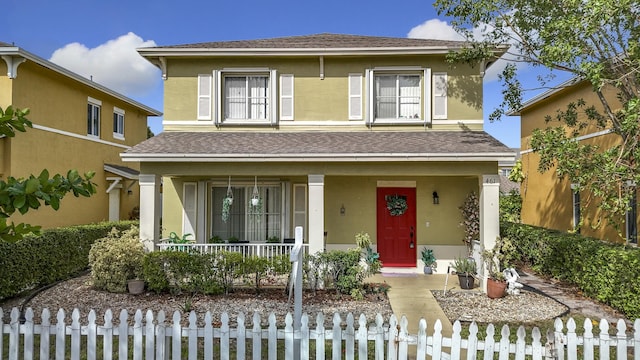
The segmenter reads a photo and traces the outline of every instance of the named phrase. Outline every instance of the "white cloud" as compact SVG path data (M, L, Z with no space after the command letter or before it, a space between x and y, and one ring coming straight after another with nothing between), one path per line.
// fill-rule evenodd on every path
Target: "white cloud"
M421 38L425 39L448 40L458 40L456 41L464 40L464 37L455 31L453 27L446 22L438 19L432 19L412 28L407 35L410 38Z
M442 40L452 40L459 41L466 40L463 36L456 32L454 28L445 21L438 19L430 19L419 25L412 28L406 37L413 38L433 39ZM486 83L498 80L498 75L502 73L507 64L515 59L513 44L508 52L490 66L485 73L483 80ZM473 29L472 34L474 39L480 40L484 37L484 33L492 28L488 26L481 26ZM515 63L519 70L523 70L527 68L527 64L523 63Z
M91 49L80 43L71 43L55 51L49 60L53 62L109 88L128 96L140 96L152 91L160 80L159 70L136 52L136 48L152 46L157 46L153 40L145 41L135 33L129 33L107 42Z

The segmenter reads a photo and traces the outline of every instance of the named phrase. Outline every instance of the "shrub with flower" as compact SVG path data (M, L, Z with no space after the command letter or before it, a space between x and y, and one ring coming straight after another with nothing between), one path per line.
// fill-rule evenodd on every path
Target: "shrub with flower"
M459 226L464 227L464 236L463 241L467 246L470 256L472 253L473 240L479 240L480 228L479 199L475 192L471 192L466 198L462 206L459 207L462 217L462 221Z

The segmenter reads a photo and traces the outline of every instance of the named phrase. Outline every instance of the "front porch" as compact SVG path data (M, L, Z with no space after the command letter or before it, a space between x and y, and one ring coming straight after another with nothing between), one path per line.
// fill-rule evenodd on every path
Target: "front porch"
M433 249L437 259L436 273L444 274L454 258L468 255L462 240L461 219L458 208L469 191L480 192L481 243L489 249L499 234L498 219L499 183L496 176L484 175L478 178L446 176L416 176L412 181L403 176L395 180L388 177L368 176L355 176L351 177L318 175L277 177L273 173L258 178L257 183L263 207L258 215L247 210L254 183L249 177L231 176L235 210L227 214L227 222L222 220L222 203L228 188L229 176L204 180L186 176L165 178L162 193L164 200L163 226L165 234L170 230L180 234L192 234L193 245L160 243L160 212L155 210L160 201L160 175L142 174L140 178L141 194L141 237L146 240L149 250L174 248L178 246L187 246L201 252L218 251L223 248L249 255L268 256L287 252L292 245L283 243L292 237L292 230L296 225L305 228L305 245L309 253L355 247L354 235L362 231L369 233L373 241L374 250L379 251L378 227L380 206L376 201L376 193L383 189L413 189L415 200L411 205L415 214L411 229L411 244L407 243L410 265L402 267L410 272L421 273L423 265L418 252L425 246ZM439 190L440 199L435 205L431 195L434 188ZM230 243L221 244L213 242L231 240Z
M492 248L499 233L499 187L498 162L515 156L510 150L482 131L416 131L272 132L244 132L238 131L161 133L122 154L124 161L140 161L140 233L148 249L153 252L163 233L193 234L197 244L209 244L216 236L226 241L233 238L251 243L263 243L272 238L282 241L293 236L293 229L299 225L305 229L304 240L310 254L329 250L355 247L355 235L364 232L369 234L383 264L406 267L421 273L420 250L425 246L434 249L439 272L444 273L454 258L467 256L459 207L471 191L479 195L480 248ZM229 189L234 197L231 209L225 215L224 202ZM260 206L250 205L255 191L258 195ZM401 207L391 212L389 205L392 201Z

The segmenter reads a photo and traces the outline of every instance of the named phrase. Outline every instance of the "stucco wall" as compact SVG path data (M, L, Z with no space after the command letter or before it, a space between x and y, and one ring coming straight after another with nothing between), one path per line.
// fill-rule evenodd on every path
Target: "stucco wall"
M281 58L243 59L224 60L210 59L205 60L195 59L171 59L168 63L168 78L165 82L165 99L164 120L183 120L192 121L196 119L197 89L197 74L211 74L214 69L233 68L266 68L278 70L278 74L294 74L294 110L296 122L313 121L342 121L348 124L348 73L359 73L363 75L362 89L364 95L364 77L366 68L393 66L418 66L430 68L434 72L447 72L449 88L448 109L448 119L452 121L450 125L438 125L444 128L459 128L458 120L482 120L482 81L477 69L460 65L453 69L443 63L443 57L429 56L379 57L345 59L326 56L324 60L324 79L320 79L320 66L318 57L298 58L294 60ZM176 125L168 125L167 129L172 130ZM285 128L287 123L283 120L280 125Z
M46 228L76 224L82 224L108 220L109 197L105 192L110 184L105 178L117 175L104 173L104 164L123 164L118 154L146 138L146 115L134 107L64 76L28 61L20 65L17 78L8 81L5 76L0 76L0 83L12 87L13 97L10 102L16 107L31 109L28 118L36 127L9 139L3 139L4 176L25 177L31 174L38 175L45 167L51 175L58 173L65 175L69 169L76 169L81 174L93 170L96 174L93 180L97 185L97 193L90 198L75 198L71 193L64 198L59 211L44 207L23 215L15 214L10 220L18 222L26 222ZM103 143L87 138L87 101L89 96L102 102L101 110L100 139ZM139 203L139 188L136 183L130 188L131 194L126 193L131 182L126 180L121 193L120 204L121 219L127 219L131 210ZM114 105L125 111L125 139L113 138L113 115ZM136 163L127 163L126 166L135 169L140 166ZM79 137L70 136L64 132L71 133ZM46 129L36 128L43 125Z
M551 116L554 120L558 110L566 111L566 107L569 102L576 102L582 98L589 105L594 105L597 109L601 109L600 101L587 83L582 83L564 90L549 98L521 112L521 140L523 172L525 173L525 179L521 185L521 192L523 200L521 217L524 223L564 231L568 231L573 229L572 191L570 187L570 181L566 179L560 179L553 168L543 173L538 170L539 157L536 153L530 152L530 138L534 129L560 125L557 121L546 123L545 116ZM597 209L598 203L597 199L591 197L589 193L583 192L581 196L581 202L589 206L582 211L583 219L583 224L581 228L581 234L617 242L624 241L618 231L605 220L604 215ZM614 135L600 135L580 141L584 144L596 145L603 149L617 144L618 138ZM584 129L581 135L588 135L601 130L591 126ZM607 95L609 99L615 99L615 93L608 91ZM586 120L586 115L580 114L577 120ZM613 100L613 106L619 105Z

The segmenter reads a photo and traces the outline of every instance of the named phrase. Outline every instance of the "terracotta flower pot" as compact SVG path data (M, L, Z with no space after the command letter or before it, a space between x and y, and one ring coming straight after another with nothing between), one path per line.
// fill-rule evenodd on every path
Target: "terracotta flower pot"
M500 281L489 278L487 280L487 296L492 299L504 297L506 294L506 289L507 285L506 281Z

